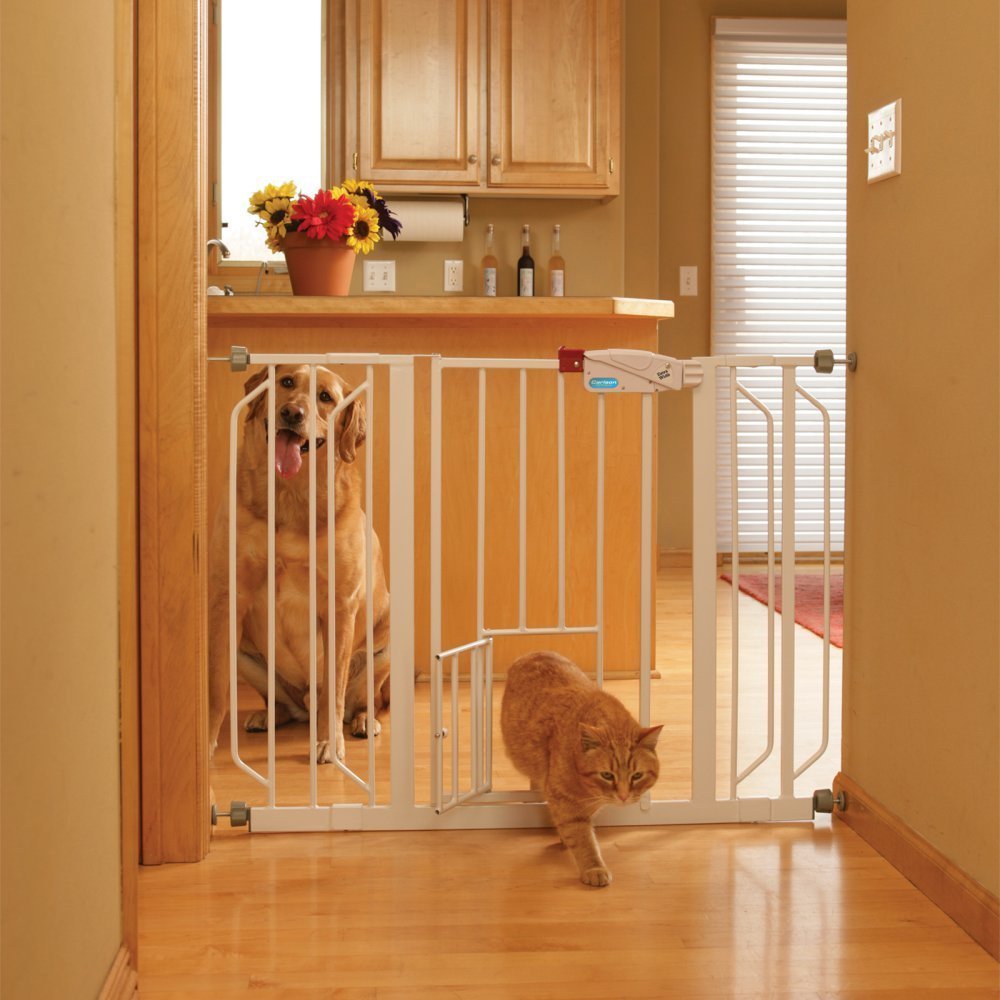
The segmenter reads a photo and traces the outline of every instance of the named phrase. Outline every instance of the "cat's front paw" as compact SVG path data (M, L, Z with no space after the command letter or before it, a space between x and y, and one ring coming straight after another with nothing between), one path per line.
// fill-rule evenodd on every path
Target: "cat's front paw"
M581 874L581 881L588 885L596 887L603 887L609 885L612 880L612 876L609 870L602 866L596 866L584 870Z

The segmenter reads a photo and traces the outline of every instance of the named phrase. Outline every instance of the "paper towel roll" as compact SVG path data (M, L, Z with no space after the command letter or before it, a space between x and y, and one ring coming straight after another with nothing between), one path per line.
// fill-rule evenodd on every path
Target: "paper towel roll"
M389 198L389 207L403 224L399 242L461 242L464 237L464 206L461 199L433 200L401 200Z

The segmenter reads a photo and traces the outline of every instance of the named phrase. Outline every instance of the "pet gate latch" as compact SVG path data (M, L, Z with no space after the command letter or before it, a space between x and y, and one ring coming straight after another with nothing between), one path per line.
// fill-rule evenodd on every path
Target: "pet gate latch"
M629 392L650 393L668 390L678 390L699 385L703 378L702 364L696 360L680 360L646 351L633 349L583 350L561 347L558 352L560 372L584 372L584 386L588 391L600 393L615 392Z
M249 826L250 810L245 802L233 800L230 804L230 808L229 812L219 812L214 802L211 806L211 822L214 827L218 822L218 817L229 817L231 827Z

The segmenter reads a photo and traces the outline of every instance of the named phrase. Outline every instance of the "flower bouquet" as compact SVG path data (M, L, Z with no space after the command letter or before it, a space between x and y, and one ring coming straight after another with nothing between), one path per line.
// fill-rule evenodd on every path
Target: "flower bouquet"
M277 186L270 184L251 196L248 210L266 230L266 245L274 252L285 252L294 294L347 294L356 254L368 254L387 232L395 239L403 227L372 185L365 181L345 180L341 186L327 190L321 189L312 197L298 193L294 183L290 182Z

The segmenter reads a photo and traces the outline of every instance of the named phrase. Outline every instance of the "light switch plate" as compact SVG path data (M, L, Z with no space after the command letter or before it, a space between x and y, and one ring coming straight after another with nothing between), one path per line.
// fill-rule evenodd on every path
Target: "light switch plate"
M697 266L680 266L679 271L679 294L682 296L697 296L698 292L698 270Z
M866 148L868 159L868 182L871 183L901 174L901 98L868 114L868 144Z
M376 260L372 261L366 260L363 264L363 292L395 292L395 260Z

